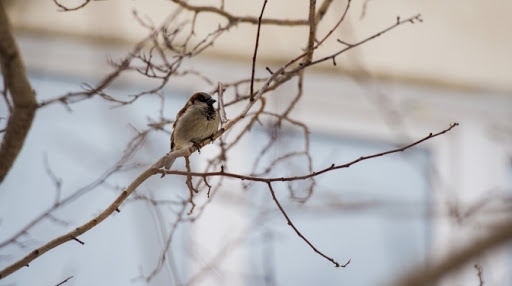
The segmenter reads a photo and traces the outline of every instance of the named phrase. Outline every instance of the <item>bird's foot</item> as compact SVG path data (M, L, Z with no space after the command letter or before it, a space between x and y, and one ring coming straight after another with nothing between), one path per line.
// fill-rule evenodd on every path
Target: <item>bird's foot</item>
M190 142L194 145L193 146L197 148L198 153L200 153L201 146L200 145L200 144L194 141L192 141Z

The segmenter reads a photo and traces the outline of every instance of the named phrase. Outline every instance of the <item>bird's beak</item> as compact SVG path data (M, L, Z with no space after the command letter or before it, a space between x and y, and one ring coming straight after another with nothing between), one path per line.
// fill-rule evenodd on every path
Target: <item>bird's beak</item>
M207 102L207 104L211 105L216 102L216 100L212 98L210 98Z

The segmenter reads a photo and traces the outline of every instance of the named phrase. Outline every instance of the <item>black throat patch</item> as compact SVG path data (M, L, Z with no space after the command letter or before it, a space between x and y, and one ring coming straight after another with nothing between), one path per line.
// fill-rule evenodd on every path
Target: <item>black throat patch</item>
M208 105L208 108L204 109L203 108L203 113L207 119L208 121L213 120L216 118L216 112L213 106L212 105Z

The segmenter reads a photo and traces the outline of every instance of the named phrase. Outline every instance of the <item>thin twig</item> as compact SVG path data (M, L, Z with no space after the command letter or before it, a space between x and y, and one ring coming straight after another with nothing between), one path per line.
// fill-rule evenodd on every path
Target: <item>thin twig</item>
M61 10L58 11L66 11L64 12L71 11L75 11L80 9L84 7L92 1L90 0L86 0L81 4L75 7L70 8L65 6L62 4L60 4L57 0L53 0L54 2Z
M84 83L84 91L72 92L50 99L39 102L37 107L43 107L51 104L60 102L66 106L71 103L78 102L92 97L97 94L103 97L104 99L125 105L133 102L140 96L144 94L151 94L161 89L167 82L170 76L174 73L175 69L172 69L166 73L160 86L151 90L132 96L132 100L124 101L117 100L103 92L103 90L110 86L123 72L131 70L130 65L134 59L142 59L139 55L142 50L148 43L153 42L158 32L163 30L171 21L178 17L179 13L184 9L177 9L172 13L162 22L160 26L156 28L144 38L135 45L135 46L120 63L113 64L116 68L93 87ZM177 59L177 64L183 57L183 56Z
M197 6L191 5L182 0L170 0L179 5L186 10L193 11L197 13L204 12L214 13L226 18L229 22L236 23L243 23L258 24L258 18L249 16L235 16L230 13L216 7L210 6ZM272 25L295 26L301 26L308 25L308 20L298 20L276 19L262 19L261 23L265 25Z
M27 234L30 229L46 218L50 218L52 213L81 197L105 182L112 175L121 170L124 165L140 147L142 147L148 132L143 132L137 134L127 145L120 159L116 161L113 165L97 178L91 182L73 192L57 202L54 201L53 205L32 220L10 237L0 242L0 249L10 244L19 240L23 236Z
M266 5L268 1L264 0L264 1L258 21L256 39L252 61L251 79L250 88L250 100L253 101L254 99L254 83L255 69L257 53L259 45L260 33L261 27L261 23L263 15Z
M235 178L242 180L261 182L267 183L272 182L281 182L303 180L311 178L333 170L347 168L362 161L387 155L402 152L428 140L446 133L453 129L455 127L459 125L458 123L453 123L446 129L434 134L431 133L425 137L406 146L375 154L361 157L345 164L337 165L334 164L321 170L300 176L286 177L279 177L265 178L249 176L226 172L212 172L206 173L192 172L188 172L173 170L166 170L162 169L158 170L158 173L167 174L172 174L186 176L197 176L201 177L208 176L223 176Z
M189 210L188 215L191 215L196 205L193 199L194 193L198 193L199 192L195 189L194 188L192 182L192 176L187 176L186 181L186 185L189 191L189 201L191 205L191 209ZM185 156L185 163L187 172L190 172L191 170L189 157L187 156Z
M292 222L283 208L277 199L271 183L269 182L267 185L274 201L283 215L286 219L289 226L293 228L293 229L299 237L303 240L317 253L332 263L337 267L345 267L349 264L351 260L349 259L345 264L341 264L336 261L332 258L326 255L322 252L320 251L298 230Z
M309 66L315 65L325 61L330 60L334 61L337 56L349 50L359 46L382 35L383 34L388 32L396 28L401 25L408 23L414 23L414 21L422 22L421 13L416 15L402 20L401 21L399 17L396 22L392 25L375 34L364 39L354 44L349 44L340 40L337 41L349 46L345 48L328 56L315 60L310 63L301 65L295 68L290 71L286 71L285 74L295 74L299 71L304 69Z
M72 276L71 276L67 278L61 282L55 285L55 286L59 286L62 285L72 278L74 277Z
M148 178L156 173L157 168L148 168L135 179L126 189L122 191L113 203L112 203L98 215L84 224L65 234L55 238L34 250L22 258L10 265L0 271L0 279L4 278L18 270L26 266L31 262L48 251L68 241L73 240L91 229L103 221L112 214L135 189Z
M344 20L349 10L351 2L351 0L348 0L343 13L341 17L334 27L316 44L315 48L317 48L321 45L322 45L325 40L330 37L335 30L339 27Z
M43 163L45 168L45 170L50 179L53 183L55 185L55 189L56 193L55 195L54 206L58 205L61 199L62 183L62 179L59 177L52 171L50 165L49 167L48 156L46 152L45 151L43 159Z

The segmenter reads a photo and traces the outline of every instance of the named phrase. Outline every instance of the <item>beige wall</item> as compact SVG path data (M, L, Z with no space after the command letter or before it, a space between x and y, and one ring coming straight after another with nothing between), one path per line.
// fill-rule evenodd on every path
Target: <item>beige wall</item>
M403 19L421 12L424 23L403 26L339 58L338 69L362 69L374 76L450 85L451 86L512 92L512 18L508 16L512 8L512 1L506 0L481 1L455 0L409 0L367 1L366 17L361 19L363 1L353 0L348 20L336 36L350 42L370 35L394 23L399 14ZM8 14L17 29L51 35L56 34L74 35L114 41L133 42L145 36L147 31L133 20L132 12L133 8L141 15L151 17L156 26L178 6L169 1L157 0L134 1L116 0L94 1L81 10L73 12L59 12L57 7L49 1L13 1ZM297 37L305 28L265 26L262 31L260 59L281 60L299 53L304 43L304 37ZM219 39L210 55L232 57L250 62L256 27L241 23L230 32L230 36ZM306 18L308 0L270 0L267 5L266 16L291 19ZM258 15L261 8L261 1L247 0L243 1L225 0L226 10L241 15ZM327 31L332 24L336 22L344 9L345 1L335 0L331 10L327 15L321 31ZM207 31L218 25L222 18L213 16L205 16L199 30ZM319 56L340 47L332 40L325 49L317 52ZM221 1L190 1L194 4L210 5ZM71 6L82 1L63 1ZM322 66L330 68L330 63Z

